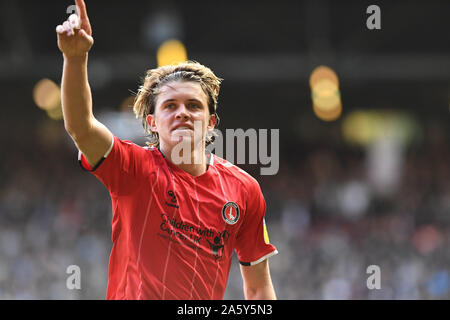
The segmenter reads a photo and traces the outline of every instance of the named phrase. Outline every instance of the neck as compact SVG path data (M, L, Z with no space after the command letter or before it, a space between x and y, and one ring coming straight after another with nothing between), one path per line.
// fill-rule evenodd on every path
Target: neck
M191 149L187 148L181 148L176 149L176 146L170 147L166 145L160 145L160 149L163 154L167 160L174 164L179 168L193 176L199 176L203 174L207 171L206 157L205 152L205 144L203 143L196 148L191 144ZM192 153L188 151L193 150Z

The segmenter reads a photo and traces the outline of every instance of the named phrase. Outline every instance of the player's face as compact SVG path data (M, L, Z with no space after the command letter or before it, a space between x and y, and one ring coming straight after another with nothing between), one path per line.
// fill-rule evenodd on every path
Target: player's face
M170 147L184 139L190 139L191 142L205 141L206 132L213 129L215 124L215 116L209 114L208 103L208 99L200 84L196 82L182 81L176 81L169 83L162 87L156 101L155 110L154 114L148 116L147 121L150 127L153 132L158 132L161 147L166 146Z

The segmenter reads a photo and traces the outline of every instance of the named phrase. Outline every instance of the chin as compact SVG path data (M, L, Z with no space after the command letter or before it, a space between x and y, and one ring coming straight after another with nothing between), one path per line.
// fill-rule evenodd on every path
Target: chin
M193 141L193 134L186 135L186 134L183 135L175 134L173 135L172 136L172 142L176 143L183 142L189 142Z

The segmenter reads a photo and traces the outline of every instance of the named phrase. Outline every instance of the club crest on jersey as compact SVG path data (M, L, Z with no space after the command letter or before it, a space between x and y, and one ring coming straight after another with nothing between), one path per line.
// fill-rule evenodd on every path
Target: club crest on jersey
M237 204L233 202L228 202L223 206L222 211L222 216L226 223L233 225L239 220L239 208Z

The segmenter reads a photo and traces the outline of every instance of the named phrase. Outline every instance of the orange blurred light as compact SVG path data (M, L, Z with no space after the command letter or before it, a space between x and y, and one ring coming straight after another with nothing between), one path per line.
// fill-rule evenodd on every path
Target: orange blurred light
M325 110L319 107L315 104L313 104L313 110L316 116L321 120L329 122L337 120L341 115L342 113L342 104L339 103L335 108L329 110Z
M339 87L339 82L337 74L330 68L322 65L314 69L310 77L310 84L311 88L314 88L316 84L320 81L324 79L326 79L330 81L335 84L336 87Z
M340 93L337 86L334 83L327 79L323 79L316 83L316 84L312 89L312 96L313 102L316 106L324 111L331 111L337 108L341 104Z
M158 67L167 65L171 65L176 64L180 62L184 62L188 59L187 54L186 48L182 42L178 40L173 39L164 42L158 49L157 54L157 61Z
M46 78L41 80L34 86L33 93L33 98L36 105L40 108L44 110L48 110L53 109L61 105L61 95L59 86L51 80Z
M333 121L339 118L342 113L342 103L339 88L339 82L337 74L330 68L322 65L314 69L310 77L309 81L311 88L311 93L313 104L313 110L316 116L325 121Z
M46 110L47 115L52 119L55 120L62 120L63 118L63 114L61 106L60 105L57 107L52 109Z

